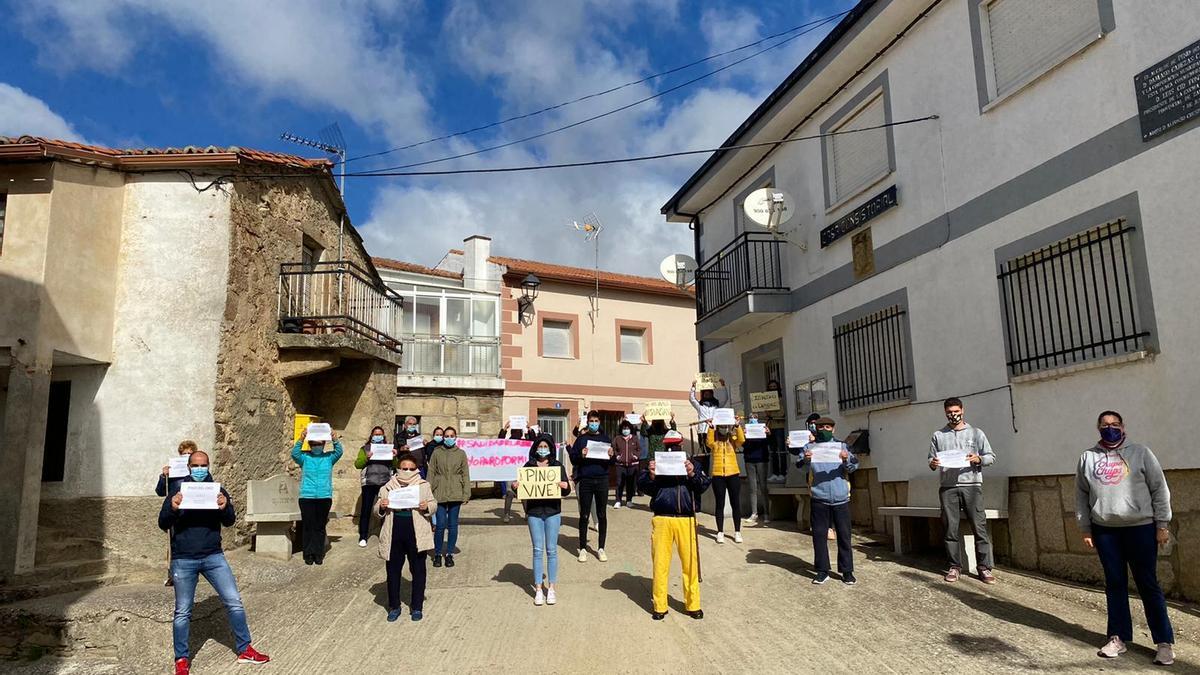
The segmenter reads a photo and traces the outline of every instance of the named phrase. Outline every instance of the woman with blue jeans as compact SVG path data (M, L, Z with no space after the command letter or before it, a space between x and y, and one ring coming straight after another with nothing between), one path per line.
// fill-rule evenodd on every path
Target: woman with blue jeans
M1116 658L1127 650L1126 645L1133 637L1128 592L1128 570L1132 571L1152 636L1157 648L1154 664L1172 665L1174 636L1163 593L1157 579L1157 548L1170 542L1169 526L1172 516L1169 491L1161 465L1149 447L1127 441L1122 415L1113 411L1104 411L1098 418L1099 441L1081 454L1076 475L1076 513L1084 544L1097 550L1104 571L1107 606L1107 642L1097 654L1105 658Z
M446 567L454 567L455 563L453 556L457 542L459 513L461 506L469 500L471 489L468 459L465 452L457 446L457 433L455 427L449 426L443 430L443 448L434 453L429 461L428 479L438 506L436 523L433 567L443 567L443 560Z
M546 604L553 605L557 602L555 587L557 576L557 543L561 520L561 498L526 500L524 504L533 549L534 605L539 606ZM563 497L570 495L570 486L565 469L554 457L554 440L550 435L544 434L537 437L530 452L530 458L524 467L557 467L559 472L559 486ZM517 490L518 482L514 481L511 486L513 493ZM545 572L543 572L543 555L545 559ZM543 579L546 583L543 592Z

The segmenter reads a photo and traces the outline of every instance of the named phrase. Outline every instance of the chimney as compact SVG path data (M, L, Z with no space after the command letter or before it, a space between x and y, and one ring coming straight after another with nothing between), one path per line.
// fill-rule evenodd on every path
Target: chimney
M490 237L479 235L473 235L464 240L463 272L464 276L464 287L473 290L488 290L496 284L490 283L489 274L489 262L491 241Z

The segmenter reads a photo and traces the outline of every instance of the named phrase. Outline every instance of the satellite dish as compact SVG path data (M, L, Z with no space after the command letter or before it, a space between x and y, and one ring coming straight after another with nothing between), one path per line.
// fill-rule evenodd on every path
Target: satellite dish
M743 208L747 216L754 222L770 230L775 230L782 224L788 221L795 210L795 203L788 194L777 189L768 187L759 189L750 193L744 201Z
M691 284L694 279L698 265L695 259L685 254L674 254L664 259L660 265L660 272L665 280L676 285L681 289Z

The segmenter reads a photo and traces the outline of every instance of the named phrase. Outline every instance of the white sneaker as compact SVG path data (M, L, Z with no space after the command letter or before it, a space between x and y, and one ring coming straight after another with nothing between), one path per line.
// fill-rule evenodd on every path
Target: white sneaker
M547 590L545 598L548 605L556 605L556 594L555 589L551 588L552 589Z
M615 502L613 509L620 509L622 504L621 503L620 501Z
M720 544L724 543L724 533L722 532L718 532L715 537L715 539L716 543Z
M1170 643L1158 643L1157 648L1156 655L1153 661L1155 665L1169 666L1174 663L1174 656L1173 645Z
M535 606L542 606L545 601L545 597L543 593L543 589L539 586L536 590L534 601Z
M752 525L757 524L758 520L758 514L751 514L746 520L748 524Z
M762 525L769 525L771 521L769 517L764 516L762 520Z
M604 550L605 549L599 549L597 553L598 559L601 562L607 562L608 558Z
M578 561L582 563L587 561L587 554L586 549L581 549L578 556Z
M734 535L734 543L739 543L739 544L743 542L743 540L742 536L740 532L735 532Z
M1108 642L1098 650L1098 656L1105 658L1116 658L1128 650L1122 640L1117 636L1111 636Z
M367 541L364 539L360 539L358 543L358 547L365 548L367 545Z

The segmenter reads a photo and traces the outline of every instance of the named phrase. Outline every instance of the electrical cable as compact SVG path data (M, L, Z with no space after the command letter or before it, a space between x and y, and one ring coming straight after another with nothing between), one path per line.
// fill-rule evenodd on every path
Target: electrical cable
M799 25L764 37L756 41L728 50L710 55L695 61L652 74L639 79L563 102L487 124L409 144L345 159L341 164L398 152L500 126L508 123L525 119L634 86L699 65L708 61L756 46L776 38L813 26L819 26L833 19L839 18L853 10L847 10L836 14Z

